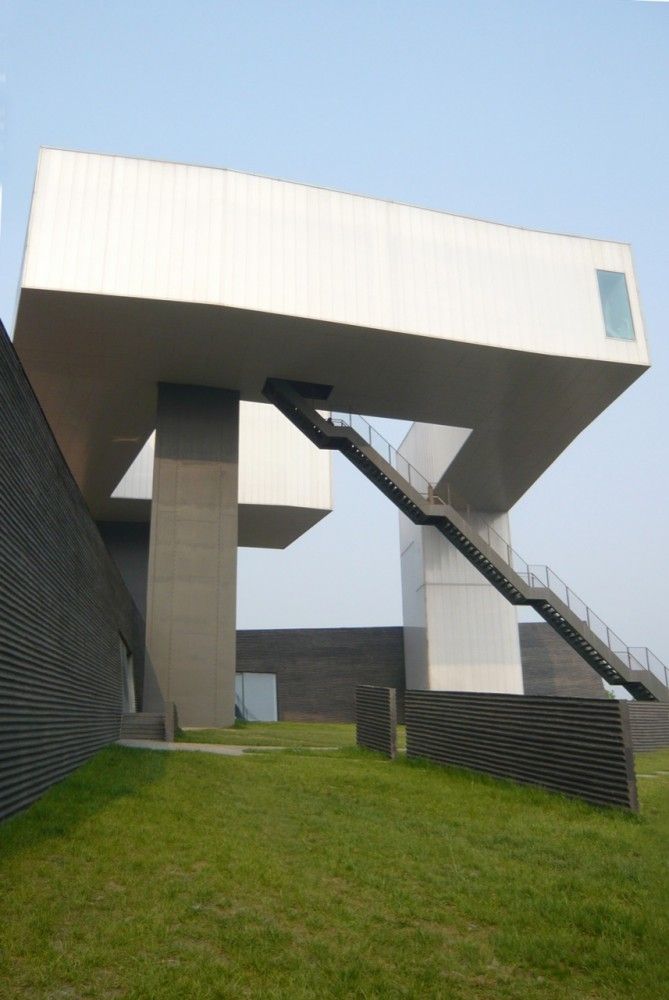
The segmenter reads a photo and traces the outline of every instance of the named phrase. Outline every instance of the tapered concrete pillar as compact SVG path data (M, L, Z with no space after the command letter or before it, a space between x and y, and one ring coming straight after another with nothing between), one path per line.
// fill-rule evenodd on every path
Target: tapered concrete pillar
M233 724L235 676L239 394L233 391L161 383L158 396L147 597L147 643L165 699L176 704L182 724L194 726L225 726Z
M400 514L400 539L406 674L407 688L523 694L523 680L516 610L435 528L417 526ZM399 451L432 482L438 483L468 438L469 429L425 424L413 424ZM509 515L503 511L472 511L470 515L472 526L506 559L510 534Z
M405 647L406 680L408 688L436 690L493 692L523 694L523 678L516 610L435 528L416 526L403 516L400 525ZM505 558L510 529L508 514L504 512L471 512L472 526ZM495 531L489 535L488 525Z

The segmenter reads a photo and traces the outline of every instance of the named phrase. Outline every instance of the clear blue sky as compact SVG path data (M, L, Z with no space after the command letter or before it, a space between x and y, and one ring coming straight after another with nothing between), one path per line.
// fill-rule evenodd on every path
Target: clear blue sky
M521 225L629 241L633 246L654 367L573 444L514 510L514 543L529 560L550 563L629 643L649 645L669 660L669 472L669 265L669 3L618 0L383 2L317 2L100 0L5 0L0 9L3 216L0 249L0 316L11 323L38 146L47 145L222 165ZM240 551L239 623L242 627L389 624L401 622L397 513L360 476L336 462L336 512L285 553Z

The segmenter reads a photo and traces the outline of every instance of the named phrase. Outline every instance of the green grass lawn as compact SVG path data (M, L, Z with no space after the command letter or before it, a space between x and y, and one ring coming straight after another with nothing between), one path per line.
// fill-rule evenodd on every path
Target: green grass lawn
M659 771L664 771L669 772L669 749L664 749L638 754L636 757L636 769L637 773L655 773Z
M111 746L23 814L0 826L0 996L4 998L74 998L162 1000L381 998L480 1000L557 1000L563 998L659 1000L667 995L669 960L667 915L669 808L669 777L641 779L642 813L639 818L463 772L402 759L392 762L364 752L346 751L337 755L257 754L236 758L144 751ZM668 755L645 755L638 768L645 773L660 771Z
M188 742L214 743L218 744L296 748L300 747L346 747L355 746L355 724L282 722L272 723L251 723L238 721L233 727L216 729L201 729L181 730L177 740Z
M237 722L234 727L217 729L202 729L182 730L177 738L180 741L263 747L307 748L347 748L354 747L356 742L355 725L342 723L309 723L291 722L259 723ZM405 726L399 726L397 736L398 746L405 747Z

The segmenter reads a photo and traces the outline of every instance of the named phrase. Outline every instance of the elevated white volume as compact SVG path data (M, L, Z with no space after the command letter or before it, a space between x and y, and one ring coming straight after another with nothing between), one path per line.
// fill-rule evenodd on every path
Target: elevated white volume
M37 171L14 341L73 474L96 516L110 516L105 503L154 426L156 384L163 382L215 387L239 392L242 400L261 402L265 379L273 377L332 386L328 408L471 429L448 473L452 482L477 510L509 510L569 443L649 365L629 245L534 231L227 170L59 150L43 150Z
M122 157L48 149L41 151L33 201L22 282L22 287L217 305L532 352L643 364L648 361L629 245L540 232L228 170ZM626 273L637 340L617 344L604 338L595 272L597 268Z
M286 545L332 508L330 453L317 450L272 406L241 401L240 406L239 445L239 503L242 528L248 524L249 507L262 507L264 511L258 513L258 522L262 517L263 531L243 532L242 544L278 547ZM118 500L150 500L152 496L154 446L154 434L146 444L111 496ZM278 517L278 508L293 510L289 527L271 526Z

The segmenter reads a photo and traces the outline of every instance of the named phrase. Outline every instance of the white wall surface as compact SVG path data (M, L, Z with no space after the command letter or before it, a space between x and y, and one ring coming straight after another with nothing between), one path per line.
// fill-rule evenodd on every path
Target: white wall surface
M301 507L326 510L332 509L331 477L331 457L329 452L319 450L272 406L243 401L240 405L239 440L239 503L266 506ZM113 497L132 499L152 499L154 435L152 435L114 492Z
M416 526L400 513L400 544L407 687L421 689L524 693L516 609L434 528ZM414 423L398 450L433 483L440 478L467 436L461 430ZM469 520L475 530L482 531L489 525L510 544L509 516L503 512L473 512Z
M407 687L423 689L523 693L523 682L516 611L435 528L414 526L404 518L410 527L401 529L401 565ZM475 518L477 526L491 523L499 533L508 534L508 515L478 513Z
M400 512L399 516L400 532L400 560L402 591L402 610L404 634L405 676L407 689L430 690L428 647L428 632L423 542L431 543L422 529Z
M433 485L438 483L471 434L470 429L421 423L413 423L398 448L401 455Z
M647 354L630 250L625 244L532 231L228 170L45 148L40 156L22 280L23 287L217 304L530 352L646 364ZM599 268L626 273L637 340L629 342L605 337L595 271Z

